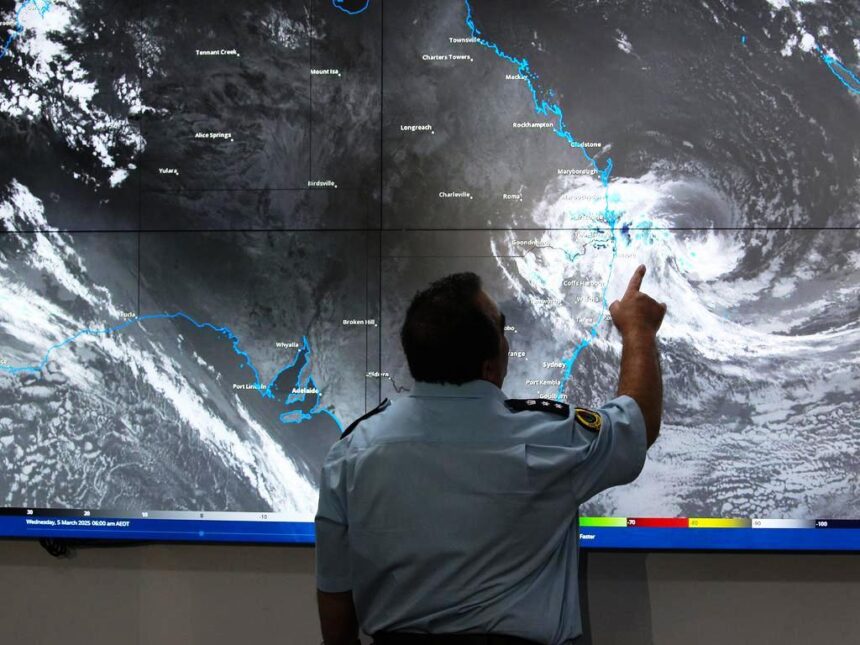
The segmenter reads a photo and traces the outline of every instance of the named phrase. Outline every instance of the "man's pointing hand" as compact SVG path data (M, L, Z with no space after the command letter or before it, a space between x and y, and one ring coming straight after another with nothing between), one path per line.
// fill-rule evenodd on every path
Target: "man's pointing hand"
M642 282L647 270L644 265L640 265L636 270L631 278L626 291L621 299L615 301L610 305L609 310L615 325L623 337L643 334L655 336L660 327L667 309L666 304L656 302L653 298L640 291Z

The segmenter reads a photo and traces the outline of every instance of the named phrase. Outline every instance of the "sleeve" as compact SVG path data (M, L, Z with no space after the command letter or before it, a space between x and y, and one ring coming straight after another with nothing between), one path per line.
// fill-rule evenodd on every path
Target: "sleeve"
M591 430L574 420L574 444L585 450L584 458L573 471L574 490L578 501L583 502L606 489L633 481L640 473L644 465L647 448L645 421L637 403L630 396L621 396L605 404L598 412L601 418L599 430Z
M346 441L342 440L334 444L325 461L321 474L318 509L315 519L316 546L315 555L317 586L320 591L332 593L348 591L352 589L350 554L348 535L346 486Z

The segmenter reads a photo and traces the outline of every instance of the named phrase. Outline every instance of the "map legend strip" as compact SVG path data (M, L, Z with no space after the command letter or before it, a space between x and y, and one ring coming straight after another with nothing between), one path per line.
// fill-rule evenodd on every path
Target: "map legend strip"
M579 520L579 527L586 527L617 528L622 528L627 527L627 518L623 517L581 517Z
M815 528L815 521L811 520L783 519L776 519L754 518L752 521L752 528L757 529L810 529Z
M641 517L639 518L627 518L627 527L644 528L688 528L688 518L649 518Z
M860 520L850 520L828 519L826 520L816 520L814 524L816 529L860 529Z
M730 529L737 528L752 528L752 520L748 519L720 518L689 518L689 528L726 528Z

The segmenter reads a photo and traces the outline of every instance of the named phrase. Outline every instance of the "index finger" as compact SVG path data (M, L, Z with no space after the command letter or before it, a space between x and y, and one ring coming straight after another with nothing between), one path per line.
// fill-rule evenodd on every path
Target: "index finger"
M639 291L644 277L646 272L646 268L645 265L640 265L636 270L630 280L627 288L626 293L638 292Z

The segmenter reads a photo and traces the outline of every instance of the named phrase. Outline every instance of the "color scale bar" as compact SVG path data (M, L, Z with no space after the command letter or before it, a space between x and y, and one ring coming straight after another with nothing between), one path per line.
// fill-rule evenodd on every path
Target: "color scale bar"
M750 519L740 518L666 518L644 517L629 518L619 517L581 517L578 525L582 528L665 528L679 529L683 528L704 529L787 529L860 529L860 520L821 519L817 520L780 519L754 518Z
M745 528L751 528L753 524L751 519L720 518L689 518L689 528L722 528L726 529Z
M579 517L579 527L621 528L627 526L627 517Z
M815 528L815 520L777 519L753 518L752 523L752 528L757 529L808 529Z
M815 528L820 529L860 529L860 520L823 519L819 519L814 521Z
M688 528L688 518L627 518L627 526L633 528Z

